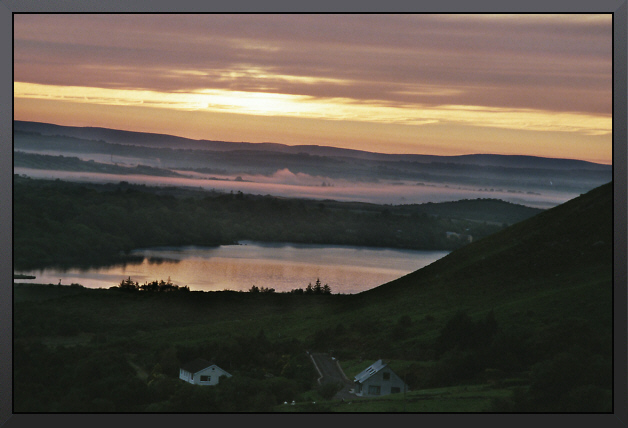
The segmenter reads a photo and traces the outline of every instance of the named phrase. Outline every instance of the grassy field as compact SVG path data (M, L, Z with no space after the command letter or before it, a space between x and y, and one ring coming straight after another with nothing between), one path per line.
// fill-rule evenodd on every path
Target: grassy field
M292 404L280 404L273 409L277 412L305 412L374 413L453 413L457 412L470 413L491 411L492 402L496 398L510 397L512 390L505 388L495 388L494 386L479 384L475 385L428 389L384 396L380 398L372 399L357 398L353 400L310 401Z

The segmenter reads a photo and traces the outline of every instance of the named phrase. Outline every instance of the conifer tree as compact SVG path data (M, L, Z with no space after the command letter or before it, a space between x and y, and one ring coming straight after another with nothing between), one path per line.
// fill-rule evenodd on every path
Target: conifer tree
M317 278L316 282L315 283L313 291L314 291L314 294L322 294L322 288L321 284L320 279Z

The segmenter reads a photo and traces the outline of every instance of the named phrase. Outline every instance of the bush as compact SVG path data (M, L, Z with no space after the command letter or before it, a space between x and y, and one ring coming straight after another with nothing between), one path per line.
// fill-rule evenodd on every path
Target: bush
M486 349L492 344L493 338L499 333L499 328L493 311L490 311L485 318L476 322L472 320L470 316L464 312L459 311L451 318L443 328L435 344L435 349L438 355L442 355L448 351L457 349L462 350L472 349L476 350L481 349Z
M531 400L541 411L570 411L569 409L581 404L585 406L578 411L600 411L590 408L592 404L582 403L582 398L592 388L596 389L606 387L610 389L612 385L612 373L609 362L606 369L603 361L598 358L589 357L581 353L564 353L557 354L554 358L540 363L534 366L531 374L532 382L529 392Z
M458 385L475 379L485 368L485 364L476 352L472 351L465 351L456 350L447 352L435 366L428 371L427 386L434 387Z
M318 388L317 391L324 400L330 400L341 390L343 386L341 383L329 382L330 383L325 383Z
M580 350L575 352L564 352L556 355L551 359L540 362L533 367L530 377L531 384L527 391L521 391L513 397L512 404L513 411L524 412L609 412L612 407L612 364L598 355L588 355Z

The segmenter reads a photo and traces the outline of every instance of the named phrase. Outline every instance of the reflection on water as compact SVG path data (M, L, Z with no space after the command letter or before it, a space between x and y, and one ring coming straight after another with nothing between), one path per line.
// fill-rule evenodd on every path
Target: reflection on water
M147 257L143 260L146 262L150 265L159 265L164 263L165 262L174 263L178 263L178 260L168 259L160 257L149 256L151 257Z
M107 288L119 284L122 279L129 277L140 283L170 278L173 283L182 286L186 285L192 290L212 291L229 289L246 291L253 286L273 288L277 291L289 291L296 288L303 288L320 278L321 282L330 286L333 293L353 294L378 286L421 268L446 255L445 251L424 251L294 244L270 244L254 242L242 242L242 244L209 248L200 247L153 248L133 251L133 256L139 256L140 262L103 267L60 269L46 269L20 273L35 275L36 279L28 282L44 283L81 284L90 288Z

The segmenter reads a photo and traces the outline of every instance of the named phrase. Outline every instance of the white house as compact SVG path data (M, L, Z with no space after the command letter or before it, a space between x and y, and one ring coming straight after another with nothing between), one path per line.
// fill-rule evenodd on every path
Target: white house
M469 243L473 242L473 239L471 235L466 235L454 232L448 231L446 233L446 237L449 239L454 238L467 240Z
M357 396L364 397L380 396L407 391L407 386L400 377L396 374L380 359L356 376L354 380L355 386L354 391Z
M181 366L179 378L192 384L199 385L215 385L219 383L219 378L223 376L229 377L233 376L216 365L208 361L201 358L198 358Z

